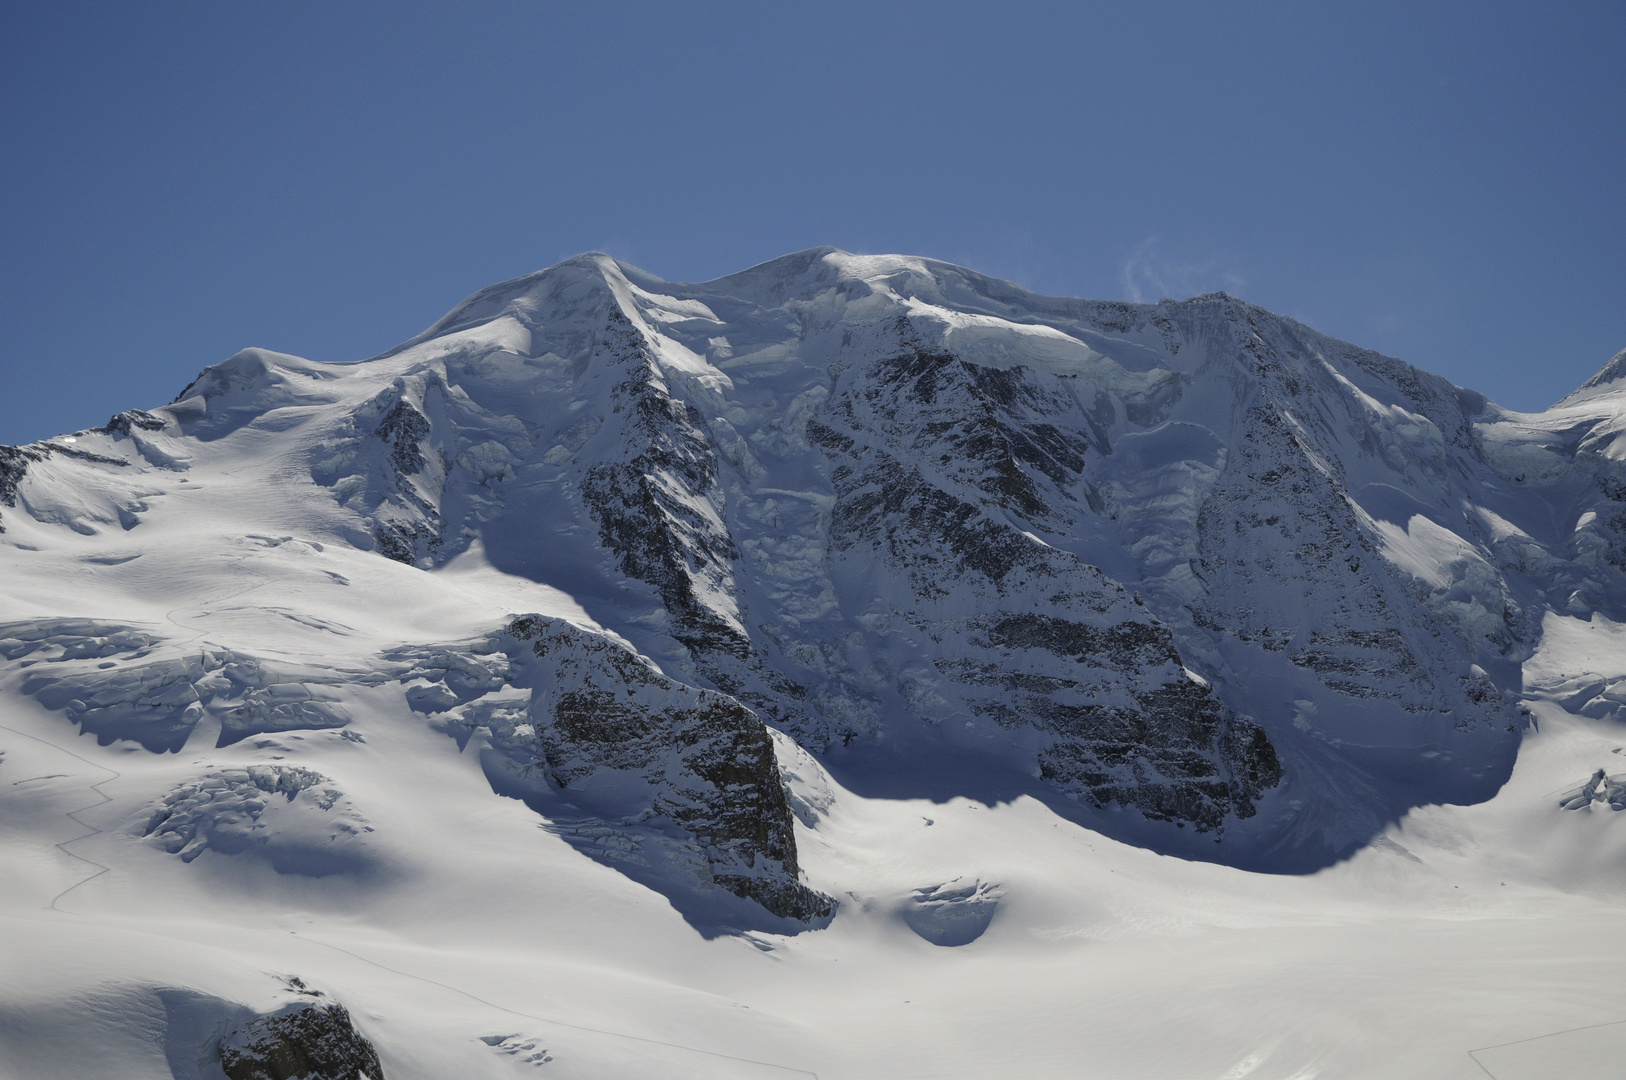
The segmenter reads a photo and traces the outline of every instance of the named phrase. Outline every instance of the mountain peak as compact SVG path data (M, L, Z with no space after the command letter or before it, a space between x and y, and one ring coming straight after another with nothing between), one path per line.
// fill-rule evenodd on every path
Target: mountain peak
M1607 387L1616 389L1609 385L1626 378L1626 349L1623 349L1608 361L1598 372L1564 400Z

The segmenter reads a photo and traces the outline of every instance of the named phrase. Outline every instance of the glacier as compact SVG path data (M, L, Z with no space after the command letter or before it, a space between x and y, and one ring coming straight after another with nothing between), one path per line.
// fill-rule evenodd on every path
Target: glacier
M1221 293L1145 305L1045 297L940 261L816 248L704 284L669 283L604 255L585 255L475 294L418 337L374 359L338 365L250 348L206 370L167 405L123 412L103 427L0 451L0 777L10 958L0 979L0 1066L21 1075L215 1076L228 1022L259 1032L292 1007L287 978L321 979L348 1039L371 1031L388 1076L922 1074L1141 1075L1530 1075L1498 1038L1522 992L1489 934L1553 953L1518 976L1567 986L1569 941L1621 942L1614 929L1626 663L1626 352L1550 410L1529 414ZM1371 1020L1393 1057L1339 1027L1340 1006L1289 969L1298 954L1426 1000ZM1475 1014L1442 987L1451 965L1504 964L1506 1002ZM1556 994L1544 1039L1611 1012ZM99 1018L78 1050L43 1001ZM1068 997L1097 1011L1064 1031Z

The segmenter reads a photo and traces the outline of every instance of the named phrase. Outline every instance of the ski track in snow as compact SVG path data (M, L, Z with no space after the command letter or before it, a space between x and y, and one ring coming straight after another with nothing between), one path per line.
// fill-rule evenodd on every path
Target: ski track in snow
M110 871L110 867L69 851L68 845L101 834L102 830L85 822L77 816L81 812L90 810L113 801L111 797L100 791L101 785L121 778L121 773L77 755L43 739L1 724L0 729L49 747L94 768L111 774L107 779L88 786L102 801L64 812L68 818L89 831L79 837L54 845L64 853L95 868L95 872L52 897L49 906L51 910L71 914L57 906L68 893ZM54 774L49 776L36 777L13 782L14 786L33 780L49 779L66 774Z
M818 1074L812 1071L714 1052L680 1044L630 1035L624 1033L570 1023L556 1018L527 1013L490 1002L465 989L386 965L331 943L304 935L305 939L379 969L451 991L483 1006L500 1012L551 1025L659 1046L725 1061L738 1062L784 1073L818 1078Z
M1583 1032L1598 1031L1626 1024L1626 1019L1567 1029L1525 1039L1479 1048L1469 1051L1469 1055L1485 1074L1495 1080L1507 1080L1499 1077L1480 1059L1479 1054L1516 1047L1520 1047L1535 1043Z

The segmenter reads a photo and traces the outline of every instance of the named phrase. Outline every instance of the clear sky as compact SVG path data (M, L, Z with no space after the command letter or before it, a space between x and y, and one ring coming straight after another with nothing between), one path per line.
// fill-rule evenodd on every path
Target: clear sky
M703 280L814 244L942 257L1050 294L1152 299L1222 289L1482 390L1511 408L1545 408L1626 344L1626 3L951 3L9 3L0 23L0 444L101 424L115 410L166 403L202 367L251 344L324 360L358 360L415 334L473 290L596 248L672 280Z

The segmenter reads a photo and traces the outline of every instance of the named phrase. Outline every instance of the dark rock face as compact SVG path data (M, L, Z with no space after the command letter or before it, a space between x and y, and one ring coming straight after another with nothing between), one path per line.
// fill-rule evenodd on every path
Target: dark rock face
M777 724L794 729L805 728L804 687L773 667L763 646L750 630L736 568L741 554L729 529L729 508L720 482L722 465L711 430L695 405L683 398L662 371L642 334L618 311L610 311L588 368L609 384L610 419L604 423L593 463L583 471L577 488L581 502L597 526L601 545L612 555L621 574L654 587L670 621L670 635L686 649L695 674Z
M593 359L616 379L610 394L613 413L626 415L615 459L590 466L580 487L582 498L600 528L600 541L614 554L623 574L656 587L673 621L673 636L697 653L749 657L752 649L736 610L718 606L714 596L732 593L732 563L739 555L724 521L723 495L717 484L717 458L694 406L673 396L645 342L623 315L613 311Z
M152 432L164 430L167 424L165 419L145 410L131 409L115 415L100 429L105 434L129 436L136 430Z
M1260 651L1259 670L1282 658L1354 708L1380 715L1443 719L1418 737L1444 739L1445 732L1508 745L1522 722L1515 705L1474 663L1496 668L1511 680L1534 635L1508 585L1489 565L1444 596L1422 596L1419 582L1400 571L1376 549L1370 517L1363 522L1350 472L1371 474L1381 466L1386 484L1410 480L1423 490L1455 492L1480 461L1470 413L1484 400L1389 358L1345 346L1340 360L1405 403L1405 407L1433 426L1429 438L1408 453L1347 422L1361 440L1355 453L1336 442L1340 410L1358 410L1317 350L1291 323L1260 320L1254 311L1226 299L1237 357L1254 379L1253 400L1226 467L1198 516L1195 570L1206 591L1189 605L1196 623L1214 635ZM1403 522L1417 510L1383 510Z
M561 793L620 829L654 829L663 821L693 840L711 882L782 917L806 921L830 914L833 902L800 883L792 815L768 730L754 713L727 694L686 685L664 675L649 660L616 641L556 619L531 614L516 619L496 639L470 646L398 651L386 659L398 665L411 705L464 744L476 728L487 732L491 745L486 767L497 787L524 798L540 784ZM514 701L510 687L530 688L529 700Z
M0 503L8 507L15 507L18 487L28 470L29 464L43 461L49 452L43 448L29 446L0 446Z
M446 386L437 375L400 380L365 404L341 426L337 438L319 448L311 473L316 482L331 486L343 483L349 491L344 504L366 519L375 550L386 557L408 565L432 565L444 542L440 506L447 466L435 439L435 426L427 413L441 410Z
M398 396L371 434L387 447L387 463L391 481L384 506L380 507L373 533L378 551L389 559L416 566L421 555L432 555L442 544L438 500L442 468L431 473L431 463L440 464L426 448L433 427L423 412L404 396ZM438 382L432 382L426 390L438 389Z
M608 639L584 633L565 623L527 618L512 623L507 632L528 645L531 656L521 667L522 678L534 687L531 706L541 758L560 787L576 785L604 769L647 775L653 788L650 808L694 837L704 849L716 883L737 895L756 900L774 914L803 920L830 914L831 901L800 884L791 812L767 729L751 711L726 695L677 683L658 672L647 660Z
M1352 512L1339 498L1331 481L1306 460L1283 421L1274 412L1259 407L1234 468L1204 508L1198 522L1201 575L1217 596L1247 595L1251 602L1241 607L1207 603L1197 605L1198 620L1208 628L1273 651L1287 650L1294 665L1314 671L1327 687L1350 697L1398 696L1402 682L1425 676L1389 601L1380 558L1363 542ZM1301 601L1307 592L1323 602L1308 606ZM1278 587L1284 580L1298 586L1291 590Z
M274 1014L255 1020L229 1033L220 1044L221 1066L229 1080L385 1080L375 1047L353 1026L348 1010L336 1002L322 1003L297 1002Z
M1282 780L1280 761L1262 728L1225 708L1206 685L1176 675L1155 686L1132 689L1127 704L1101 703L1085 682L1023 673L1021 663L1007 664L1007 674L993 682L1008 692L987 704L989 711L1006 723L1026 721L1057 736L1054 743L1039 754L1040 776L1101 806L1113 802L1139 808L1149 819L1193 823L1199 831L1221 828L1228 812L1243 820L1254 815L1256 798ZM1124 622L1102 629L1046 616L1018 615L1001 618L986 630L989 644L1011 650L1032 649L1121 673L1181 670L1168 628L1153 622Z
M401 476L419 475L427 463L421 443L430 436L431 426L427 418L405 398L400 398L379 423L373 434L390 446L390 459Z
M967 707L1010 731L1032 726L1047 738L1038 755L1038 775L1098 807L1111 803L1136 807L1149 818L1221 830L1227 815L1249 818L1261 793L1281 781L1280 761L1262 729L1223 706L1208 687L1186 674L1168 628L1098 569L1035 535L1066 530L1100 500L1083 473L1106 439L1061 385L1020 368L992 369L921 349L902 322L898 352L839 378L828 407L808 435L829 456L837 496L830 525L832 545L849 560L876 560L911 588L891 617L919 628L941 647L933 666L959 686Z

